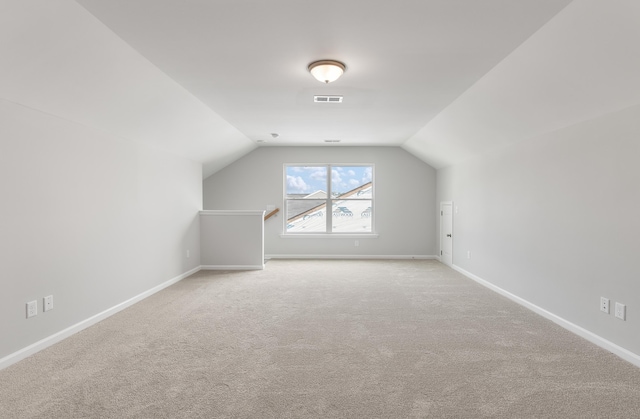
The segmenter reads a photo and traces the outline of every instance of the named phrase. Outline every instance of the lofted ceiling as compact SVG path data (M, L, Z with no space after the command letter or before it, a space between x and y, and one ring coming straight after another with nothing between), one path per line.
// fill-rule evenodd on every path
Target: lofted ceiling
M443 0L405 0L398 2L383 0L325 0L321 4L297 0L228 0L206 1L160 0L78 0L82 5L136 50L254 142L263 141L278 145L321 145L326 138L350 145L401 145L455 99L557 13L568 1L551 0L520 1L506 0L461 1ZM310 62L326 58L340 60L348 66L343 78L325 86L311 77L306 68ZM343 95L343 104L313 103L313 95ZM279 133L275 141L269 133Z
M321 4L294 0L80 0L4 0L0 7L0 51L11 65L0 68L0 94L3 99L88 125L122 138L148 143L203 163L206 177L258 146L356 146L367 145L402 146L437 169L456 163L490 149L640 103L640 55L635 51L640 41L640 3L635 0L402 0L326 0ZM344 61L348 69L340 80L325 86L308 73L307 64L320 58ZM313 103L313 95L343 95L342 104Z

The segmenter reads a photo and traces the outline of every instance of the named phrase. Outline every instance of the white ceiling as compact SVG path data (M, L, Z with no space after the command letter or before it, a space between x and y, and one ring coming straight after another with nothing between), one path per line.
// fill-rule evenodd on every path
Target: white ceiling
M0 66L0 98L98 129L121 138L148 143L203 163L205 177L260 145L324 145L324 140L341 140L340 145L394 145L403 147L438 169L493 148L640 103L640 53L640 3L636 0L421 0L325 0L320 9L316 3L292 0L17 0L0 1L0 53L6 65ZM319 84L305 69L311 61L330 58L346 62L347 70L343 77L330 85ZM343 104L313 104L315 94L344 94ZM280 134L274 141L269 133Z
M575 0L540 30L527 40L407 141L403 147L437 168L457 163L492 148L527 139L609 113L640 104L640 0Z

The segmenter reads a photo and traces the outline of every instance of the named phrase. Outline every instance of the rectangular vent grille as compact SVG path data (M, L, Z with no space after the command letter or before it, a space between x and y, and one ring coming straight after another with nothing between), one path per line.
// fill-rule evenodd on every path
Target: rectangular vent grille
M317 103L342 103L343 99L343 96L314 96L314 102Z
M327 143L338 143L342 140L335 140L325 139L324 142Z

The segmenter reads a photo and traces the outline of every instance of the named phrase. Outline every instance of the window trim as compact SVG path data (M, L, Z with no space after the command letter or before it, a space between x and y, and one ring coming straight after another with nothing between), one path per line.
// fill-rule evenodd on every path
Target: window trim
M280 233L280 238L292 238L296 239L301 238L328 239L350 238L363 239L373 239L379 237L379 233Z
M375 176L375 164L371 163L283 163L283 205L284 213L282 227L282 231L279 237L287 238L378 238L375 220L376 216L375 205L376 195L375 191L376 185ZM371 184L371 198L366 199L371 201L372 210L371 221L371 232L339 232L335 233L331 232L332 222L332 217L328 217L330 221L326 223L326 227L330 231L318 232L287 232L287 224L288 220L287 216L287 167L327 167L327 196L325 199L325 208L331 208L331 203L337 199L331 197L332 182L331 181L332 167L371 167L372 171Z

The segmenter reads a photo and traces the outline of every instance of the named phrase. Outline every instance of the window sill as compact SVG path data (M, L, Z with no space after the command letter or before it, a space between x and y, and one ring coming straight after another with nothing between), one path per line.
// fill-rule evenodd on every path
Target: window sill
M379 235L376 233L336 233L332 234L322 233L281 233L280 236L281 238L290 239L290 238L297 239L305 238L322 239L342 239L346 238L351 239L355 238L360 239L376 239Z

